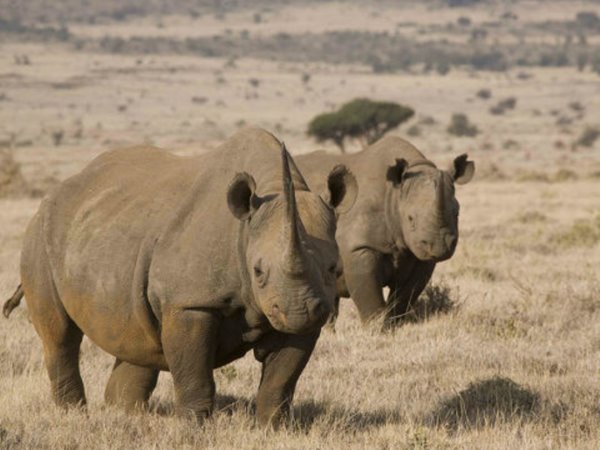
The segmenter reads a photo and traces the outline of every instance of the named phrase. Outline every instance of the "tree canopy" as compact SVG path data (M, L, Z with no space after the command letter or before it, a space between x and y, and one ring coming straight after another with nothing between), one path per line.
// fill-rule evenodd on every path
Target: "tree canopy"
M413 116L415 112L412 108L392 102L384 102L374 101L364 98L359 98L342 105L338 111L320 114L313 118L308 127L308 134L316 138L319 142L331 140L345 153L345 143L347 139L358 139L364 147L377 141L385 134Z

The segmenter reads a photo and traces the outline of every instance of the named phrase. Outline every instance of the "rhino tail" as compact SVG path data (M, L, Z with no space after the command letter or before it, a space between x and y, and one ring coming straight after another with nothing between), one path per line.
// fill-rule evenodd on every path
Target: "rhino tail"
M13 310L18 307L24 295L23 289L21 283L17 288L13 295L4 303L3 308L3 315L8 318Z

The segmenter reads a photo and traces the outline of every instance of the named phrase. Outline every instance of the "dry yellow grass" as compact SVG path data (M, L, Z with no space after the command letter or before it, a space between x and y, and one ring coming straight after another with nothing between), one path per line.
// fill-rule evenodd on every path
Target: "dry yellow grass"
M457 189L461 207L461 235L456 256L436 268L433 284L446 286L458 308L385 334L361 327L352 302L343 300L336 334L325 330L297 388L292 424L276 433L254 427L252 408L261 370L251 355L217 371L218 411L201 429L171 416L173 394L170 376L162 373L148 413L130 416L103 404L103 392L113 360L86 339L82 348L82 370L89 402L88 410L59 411L51 402L40 343L22 307L0 323L0 448L233 448L237 449L358 448L549 448L596 449L600 444L600 194L598 148L570 149L582 129L600 121L597 75L568 68L527 70L532 78L518 78L515 69L506 73L473 72L453 69L447 77L410 73L375 75L364 67L332 66L320 63L276 63L242 58L229 68L224 60L175 55L131 55L81 54L61 44L3 43L0 61L0 93L6 94L0 109L0 142L10 143L28 181L35 189L74 173L99 152L123 144L150 141L186 154L212 147L245 122L267 127L283 138L294 154L316 148L303 132L311 116L361 95L406 103L417 109L417 116L397 134L418 123L422 134L410 140L440 164L467 150L478 165L478 180ZM387 29L404 20L426 23L456 21L461 9L430 13L419 5L402 16L335 6L291 9L269 16L268 24L252 25L252 14L231 14L222 22L208 16L195 20L167 16L159 30L154 19L139 19L130 24L72 26L74 35L189 35L226 27L264 33L318 31L334 28ZM0 199L0 299L7 298L18 283L19 250L25 227L37 208L39 199ZM482 132L475 138L454 138L444 132L452 113L464 111ZM561 18L567 4L558 0L542 12L521 3L517 11L522 20ZM489 115L489 106L511 95L518 99L516 108L503 116ZM576 100L584 106L583 116L564 126L556 126L557 114L575 115L567 107ZM12 54L29 54L31 66L14 65ZM476 98L476 91L488 87L494 95L489 103ZM53 146L52 133L64 129L62 145ZM471 14L475 21L492 17L482 8ZM301 82L303 72L312 74L308 85ZM589 2L577 2L575 10L589 7ZM259 87L250 86L249 78L260 79Z
M2 363L0 370L0 438L4 446L48 448L198 448L596 448L600 439L600 317L599 242L555 241L555 236L568 232L578 220L593 220L598 213L600 189L597 183L586 181L544 185L537 183L477 182L460 190L462 230L460 246L454 259L440 265L433 282L446 284L460 307L449 314L434 316L425 322L406 325L394 333L384 335L361 327L351 301L344 301L336 333L324 332L315 353L301 379L296 395L294 424L283 430L271 433L254 427L251 410L260 370L251 355L217 372L219 411L202 429L169 416L173 400L170 376L163 373L152 401L152 413L130 416L103 404L102 394L113 360L86 339L82 351L83 376L89 399L88 411L62 412L51 403L40 344L22 307L0 327ZM1 200L3 218L0 251L0 291L7 295L17 282L18 247L26 223L38 203L33 200Z

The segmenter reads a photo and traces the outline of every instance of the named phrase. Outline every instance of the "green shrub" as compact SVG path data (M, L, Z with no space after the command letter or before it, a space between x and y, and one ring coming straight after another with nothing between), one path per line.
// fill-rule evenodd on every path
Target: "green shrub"
M331 140L344 152L346 139L358 139L364 147L377 141L385 134L413 116L414 112L412 108L392 102L378 102L363 98L359 98L346 103L336 112L326 113L316 116L309 124L307 133L316 138L319 142Z

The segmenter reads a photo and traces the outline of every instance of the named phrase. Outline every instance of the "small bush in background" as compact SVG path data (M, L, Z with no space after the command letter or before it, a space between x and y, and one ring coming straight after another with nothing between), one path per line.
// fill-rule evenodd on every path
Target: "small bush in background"
M448 133L456 136L463 137L463 136L470 137L476 136L479 132L478 128L475 125L471 124L468 118L465 114L461 113L456 113L452 115L450 124L447 129Z
M404 323L415 323L427 321L433 316L440 314L447 314L458 309L460 304L452 290L448 285L443 282L435 285L430 283L420 295L416 302L409 306L408 311L401 317L396 318Z
M480 89L476 94L476 96L480 98L485 100L491 98L492 94L491 90L489 89L483 88L485 89Z
M577 147L578 146L588 147L592 147L600 135L600 129L593 127L587 127L582 133L575 143Z

